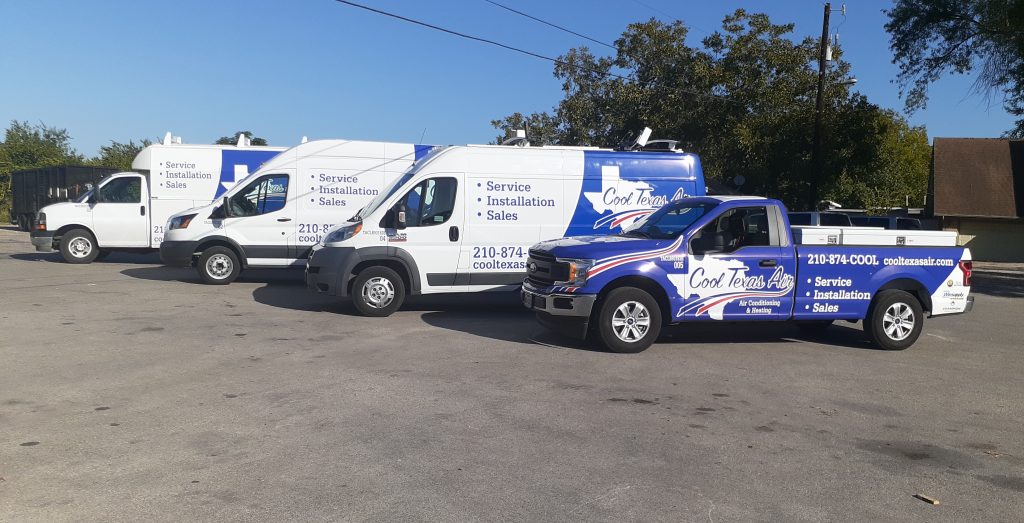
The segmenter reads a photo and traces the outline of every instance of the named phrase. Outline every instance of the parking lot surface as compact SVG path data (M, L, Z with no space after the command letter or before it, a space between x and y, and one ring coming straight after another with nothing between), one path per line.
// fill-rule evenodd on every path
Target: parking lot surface
M706 324L672 327L658 344L636 356L599 352L542 330L511 294L419 297L389 319L358 317L350 306L307 292L300 271L251 271L229 286L202 286L193 270L163 268L154 255L113 254L105 262L82 266L64 264L56 254L33 253L27 234L3 228L0 239L0 521L218 520L379 521L799 521L808 520L1019 521L1024 515L1024 281L1010 277L977 277L973 313L927 321L921 340L906 352L872 350L857 325L839 324L817 338L803 340L792 325ZM913 497L918 493L940 500L935 506Z

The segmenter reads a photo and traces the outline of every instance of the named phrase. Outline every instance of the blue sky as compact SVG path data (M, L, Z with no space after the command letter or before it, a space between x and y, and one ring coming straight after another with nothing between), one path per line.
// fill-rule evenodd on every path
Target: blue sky
M0 56L0 126L16 118L69 129L78 150L90 156L110 140L157 138L169 130L190 143L207 143L237 130L250 129L277 145L294 145L303 137L384 140L441 144L486 143L497 134L488 121L511 113L551 109L561 97L560 84L552 77L552 63L423 28L327 0L229 2L186 0L172 2L109 0L90 2L70 0L4 0L0 5L0 30L5 44ZM691 46L720 26L721 18L738 7L769 14L775 23L795 22L795 36L820 35L822 2L798 0L778 1L563 0L499 2L603 41L613 42L631 21L678 18L691 26ZM609 50L478 0L361 0L368 5L553 56L587 43L598 54ZM831 19L862 93L881 106L901 109L882 11L890 2L867 0L850 3L846 18L835 12ZM992 101L971 92L973 77L948 77L932 87L930 107L909 117L913 124L926 124L930 136L997 136L1011 127L1014 119L1003 110L998 93Z

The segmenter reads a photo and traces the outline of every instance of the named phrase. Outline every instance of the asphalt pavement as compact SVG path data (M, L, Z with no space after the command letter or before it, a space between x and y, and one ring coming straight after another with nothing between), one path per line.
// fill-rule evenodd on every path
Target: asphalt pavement
M1024 518L1024 278L979 276L973 313L927 320L921 341L904 352L871 349L857 324L839 324L812 340L785 324L706 324L675 327L647 352L631 355L604 353L544 331L510 294L419 297L389 319L359 318L350 306L306 291L299 271L250 271L230 286L204 286L191 270L162 267L154 255L115 254L94 265L65 265L56 254L34 253L26 235L5 227L0 234L0 515L2 521L759 521L1018 521ZM913 496L937 498L936 506Z

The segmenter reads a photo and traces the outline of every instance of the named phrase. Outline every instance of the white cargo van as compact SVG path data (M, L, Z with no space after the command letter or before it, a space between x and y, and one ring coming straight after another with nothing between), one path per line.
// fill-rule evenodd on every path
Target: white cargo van
M182 144L179 139L171 140L169 134L163 143L147 146L137 155L132 164L133 172L115 173L102 180L91 191L75 201L52 204L41 209L30 237L37 250L47 252L58 250L68 263L91 263L115 250L148 251L159 248L167 219L176 212L208 203L285 148L248 145L241 140L236 146Z
M334 224L350 216L380 193L388 183L397 178L419 158L427 154L431 146L395 143L338 140L320 140L307 142L283 152L210 205L178 213L170 218L160 250L162 263L172 266L195 266L203 283L226 284L234 280L243 268L303 267L310 250Z
M365 315L387 316L399 308L407 294L517 289L527 274L528 247L542 240L576 235L609 234L637 221L667 202L687 196L704 195L706 190L699 157L673 149L658 151L615 151L592 148L481 146L470 145L437 149L420 161L348 221L331 230L313 252L307 264L306 284L316 292L342 297L351 296L357 309Z

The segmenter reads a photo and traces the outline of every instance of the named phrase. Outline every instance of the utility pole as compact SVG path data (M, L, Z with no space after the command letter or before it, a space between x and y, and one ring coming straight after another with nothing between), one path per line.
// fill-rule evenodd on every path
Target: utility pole
M824 4L823 26L819 52L819 75L817 89L816 109L813 136L812 163L812 170L809 189L808 206L808 211L816 211L819 198L819 179L823 170L822 143L822 122L824 106L824 90L826 75L826 57L828 45L828 38L829 20L831 9L830 3Z

